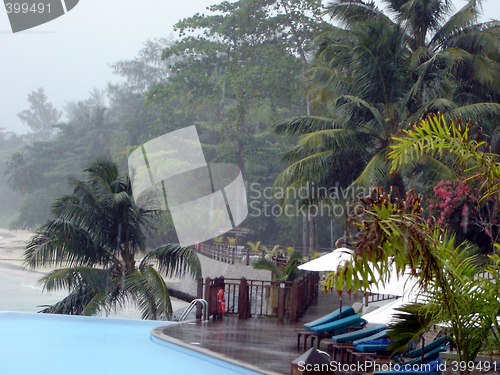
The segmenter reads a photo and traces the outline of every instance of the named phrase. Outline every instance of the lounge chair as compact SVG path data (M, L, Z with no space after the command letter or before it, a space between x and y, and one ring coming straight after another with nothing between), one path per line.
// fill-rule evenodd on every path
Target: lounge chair
M423 349L424 353L424 354L435 349L436 348L444 345L446 340L446 336L442 336L441 338L436 339L433 341L425 345ZM399 357L409 358L413 358L420 357L422 353L422 348L418 348L416 349L411 351ZM400 358L398 357L394 359L398 360Z
M308 323L304 324L303 327L310 330L313 327L331 322L338 320L340 315L344 318L350 316L354 315L354 310L351 306L346 306L341 308L343 309L338 309L320 318ZM340 313L341 310L341 315Z
M346 306L341 309L343 310L338 309L327 315L303 325L308 331L301 330L297 331L297 349L300 348L301 337L304 337L304 351L307 346L307 339L311 336L311 346L314 346L314 340L317 339L317 345L318 349L322 339L328 338L332 335L344 333L353 327L362 327L365 322L359 315L354 315L354 310L351 306ZM338 320L341 314L342 319Z
M331 338L331 343L328 344L327 348L327 352L331 355L333 359L341 362L345 361L347 350L353 348L355 344L367 340L371 340L383 337L387 334L387 326L382 324L377 324L366 328L356 331L338 335Z
M366 340L366 338L376 334L387 329L387 326L384 324L376 324L369 327L364 328L364 329L339 335L332 337L332 341L335 343L341 343L357 341L357 340L362 339ZM385 332L383 335L387 334ZM370 338L373 339L375 338Z
M308 329L313 333L318 334L329 333L333 335L337 335L348 331L349 327L354 326L362 326L367 322L359 315L353 315L346 317L339 320L333 321L327 323L314 326Z
M408 365L413 366L411 365L416 365L424 363L424 364L435 360L439 357L439 353L445 351L449 350L449 345L445 346L441 345L425 353L423 358L423 360L421 356L415 358L415 359L408 361L406 361L400 364L401 366Z
M361 352L374 353L378 354L379 353L383 353L387 352L387 349L389 345L393 342L392 340L381 338L377 338L379 339L375 339L359 343L359 344L354 345L354 349L357 351Z

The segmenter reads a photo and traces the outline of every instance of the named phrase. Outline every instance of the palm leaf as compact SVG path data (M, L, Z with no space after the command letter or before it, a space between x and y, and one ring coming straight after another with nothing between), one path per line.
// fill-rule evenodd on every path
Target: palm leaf
M158 270L167 277L176 276L180 276L185 273L188 272L195 278L201 277L202 273L200 261L195 251L189 247L184 247L177 244L169 244L160 247L148 253L141 262L140 269L151 262L155 262L158 266Z

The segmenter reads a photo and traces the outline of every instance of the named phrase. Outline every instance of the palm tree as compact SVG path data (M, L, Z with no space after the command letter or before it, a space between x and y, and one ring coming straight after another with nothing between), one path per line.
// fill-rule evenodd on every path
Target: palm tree
M27 193L32 192L36 187L36 183L43 178L43 177L29 158L30 157L25 156L23 149L12 154L11 159L6 162L6 169L4 173L5 175L9 175L7 182L14 191L19 191L22 197Z
M259 269L271 271L274 275L276 280L281 281L292 281L296 279L302 272L298 269L299 263L302 259L302 255L300 251L290 248L290 252L287 266L283 270L272 260L264 256L259 257L253 264L254 269ZM274 247L276 249L278 245Z
M371 2L360 0L336 0L328 5L326 12L343 26L334 28L318 37L318 51L307 77L311 88L308 93L317 109L317 116L301 116L285 120L276 125L276 133L298 136L298 144L284 154L283 161L292 164L276 179L276 185L298 187L314 182L319 185L339 180L338 176L348 177L361 187L383 184L396 187L402 198L405 187L401 172L391 173L386 158L393 137L427 112L442 111L450 116L483 117L500 114L500 105L484 101L499 101L500 64L498 56L499 22L477 24L480 1L471 0L457 14L451 15L451 2L447 0L385 0L386 5L395 16L395 20L388 17Z
M188 271L195 277L201 276L201 268L198 257L192 249L174 244L165 245L145 254L141 261L135 259L144 253L148 219L156 213L139 208L133 198L129 176L120 176L117 165L107 160L94 161L85 171L89 177L86 181L72 179L73 193L58 198L51 208L55 218L41 227L27 244L24 256L26 265L35 268L45 265L63 265L68 266L48 273L41 281L47 290L67 289L70 293L63 300L41 311L47 313L82 315L94 315L102 311L107 312L121 308L127 301L136 304L144 319L170 319L172 312L171 302L163 276L181 275Z

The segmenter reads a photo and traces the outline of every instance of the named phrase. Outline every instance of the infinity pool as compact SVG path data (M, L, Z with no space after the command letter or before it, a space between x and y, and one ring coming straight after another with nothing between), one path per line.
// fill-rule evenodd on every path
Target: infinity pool
M164 374L179 375L187 374L220 375L232 374L257 375L262 373L250 370L198 352L166 342L153 341L150 331L154 328L168 324L168 322L115 319L12 312L0 312L0 368L2 374L25 375L65 374L78 375Z

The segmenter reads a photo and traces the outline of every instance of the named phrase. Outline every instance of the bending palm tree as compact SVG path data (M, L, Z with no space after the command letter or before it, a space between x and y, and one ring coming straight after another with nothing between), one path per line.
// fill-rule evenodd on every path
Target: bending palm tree
M69 266L51 272L41 280L47 290L68 289L70 294L59 302L41 311L47 313L82 315L94 315L103 310L107 312L120 308L128 301L135 303L140 310L144 319L170 319L172 312L170 298L162 276L180 275L188 271L195 277L201 276L201 267L196 254L190 248L169 244L147 253L140 262L136 264L136 257L145 250L145 234L148 224L148 218L154 216L154 211L146 211L137 207L132 196L131 184L127 176L120 176L116 165L108 161L97 161L84 170L90 175L87 181L72 180L73 194L61 197L53 205L52 210L56 218L41 227L27 245L25 253L25 263L34 268L43 265L65 265Z

